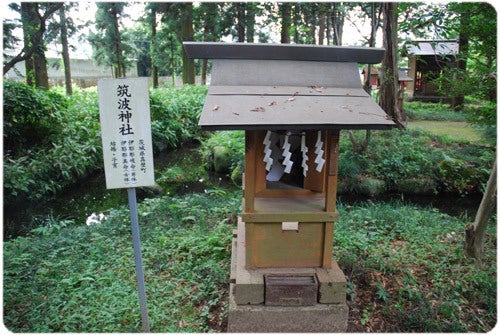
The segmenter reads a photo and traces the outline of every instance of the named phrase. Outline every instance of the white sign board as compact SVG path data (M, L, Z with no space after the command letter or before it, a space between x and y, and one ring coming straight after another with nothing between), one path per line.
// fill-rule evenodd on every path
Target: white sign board
M103 79L98 81L98 89L101 131L103 150L106 185L107 189L124 188L129 188L155 185L154 176L153 153L151 133L148 82L148 78L129 78L125 79Z

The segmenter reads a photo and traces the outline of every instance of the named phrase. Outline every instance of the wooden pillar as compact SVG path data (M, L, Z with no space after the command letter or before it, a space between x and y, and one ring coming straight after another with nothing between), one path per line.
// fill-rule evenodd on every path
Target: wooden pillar
M256 169L255 162L256 150L255 141L256 139L255 132L251 131L245 131L245 167L244 190L244 206L243 210L246 212L254 212L255 185L255 181Z
M326 186L325 211L330 212L336 211L337 179L338 166L339 144L339 133L338 129L333 131L327 131L327 151L328 155L327 160Z

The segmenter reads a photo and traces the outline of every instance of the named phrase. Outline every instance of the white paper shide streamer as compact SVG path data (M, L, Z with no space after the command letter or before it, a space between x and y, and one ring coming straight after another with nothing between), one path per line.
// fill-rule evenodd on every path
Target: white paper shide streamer
M317 136L317 140L315 146L315 154L317 155L314 162L315 163L317 164L316 169L317 172L321 172L323 168L324 162L325 164L325 159L323 158L324 152L325 151L321 148L323 147L323 143L321 140L321 131L318 131Z
M285 136L284 143L283 148L282 146L283 151L282 155L284 158L282 165L283 164L285 167L284 173L290 173L293 165L293 161L290 160L292 154L290 150L291 145L289 141L290 132L287 132Z
M263 144L265 145L264 152L265 153L263 161L266 163L266 170L269 172L273 164L273 160L271 157L272 153L272 149L270 148L271 144L271 138L272 132L268 130L264 139Z
M308 149L305 143L305 133L302 133L301 136L301 145L302 159L302 163L301 165L303 169L303 176L306 177L307 175L308 167L307 162L308 158L307 153L308 153Z

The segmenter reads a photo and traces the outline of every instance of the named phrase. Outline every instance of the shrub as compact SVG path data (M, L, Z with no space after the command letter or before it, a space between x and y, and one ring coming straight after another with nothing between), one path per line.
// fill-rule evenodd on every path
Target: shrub
M373 197L381 194L386 191L386 182L382 180L373 178L368 178L364 177L359 179L359 189L360 193L369 196Z
M383 183L365 185L364 192L369 194L375 189L408 193L416 193L423 194L436 193L440 191L467 192L480 190L479 185L487 181L495 157L495 150L491 147L467 143L456 143L420 130L391 131L373 131L370 143L365 153L357 153L352 150L352 144L345 132L341 132L338 174L339 174L339 192L361 192L360 185L360 180L369 179L379 179ZM214 171L214 148L221 146L227 148L231 155L231 171L242 170L244 163L244 131L219 131L212 134L210 138L202 143L201 149L206 166ZM452 176L451 171L445 171L440 164L443 160L444 155L451 157L459 157L471 172L472 176L456 174Z
M458 192L462 194L467 194L477 187L478 183L475 170L470 166L469 166L462 160L449 157L446 154L444 158L438 165L445 191L452 192Z
M243 170L242 168L244 164L244 152L245 142L244 131L217 131L212 134L209 139L203 142L200 149L203 157L204 157L207 169L211 170L215 170L214 151L219 150L229 153L229 161L224 164L229 166L230 173L236 169Z
M17 98L15 89L20 87L21 93L32 94L37 99L48 96L56 102L47 103L52 116L57 118L57 122L52 119L51 123L58 125L46 143L35 146L29 146L30 150L18 157L4 156L4 198L6 203L24 200L38 200L48 193L55 193L76 180L91 172L102 168L102 156L97 89L95 87L86 89L75 89L73 95L67 98L57 93L60 89L56 88L48 92L39 91L21 84L13 84L10 90L12 96L11 105ZM174 148L188 140L199 138L200 134L197 122L206 92L206 87L185 86L181 88L166 87L150 91L153 145L157 151L167 148ZM39 115L38 108L44 108L44 104L35 104L31 110L34 115ZM13 135L16 131L9 124L4 127ZM63 102L56 104L58 98ZM47 97L44 101L51 101ZM24 108L29 106L23 103Z
M4 199L7 204L16 201L40 199L48 193L54 193L60 190L76 179L85 175L91 171L102 166L102 153L100 147L99 117L97 105L97 94L95 88L85 90L77 90L74 95L66 99L64 104L59 105L59 109L53 113L58 116L58 123L60 130L52 135L50 142L43 145L32 146L30 151L23 156L16 158L4 156ZM58 92L50 92L46 93L58 96ZM53 104L56 109L57 104Z
M61 110L66 108L67 101L64 96L52 91L48 91L38 90L25 84L12 81L4 81L3 100L4 98L3 110L4 154L8 154L13 157L17 157L24 154L30 149L48 144L62 129L61 125L62 119Z
M186 85L179 88L168 86L161 87L150 91L151 124L153 145L156 152L164 150L168 148L174 148L189 140L198 139L202 136L198 124L198 119L201 112L207 91L206 86L196 86Z
M431 120L466 121L468 115L460 111L451 110L448 106L440 103L429 103L417 101L406 102L406 100L404 104L405 111L408 116L412 120Z
M399 181L410 177L419 176L435 176L435 165L437 154L436 149L430 146L431 140L429 137L422 133L414 131L401 131L394 130L390 131L374 131L370 144L366 153L362 156L352 153L351 145L349 141L345 140L341 142L341 152L345 151L347 153L341 158L358 162L362 159L364 161L356 164L365 168L361 172L366 175L372 176L386 181L389 188L392 189L397 185Z

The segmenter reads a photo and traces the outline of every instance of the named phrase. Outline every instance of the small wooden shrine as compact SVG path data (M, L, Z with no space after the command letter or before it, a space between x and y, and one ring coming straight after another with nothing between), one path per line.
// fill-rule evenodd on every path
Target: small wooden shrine
M435 102L448 100L447 98L438 93L438 86L431 82L439 77L445 68L455 67L459 50L457 41L453 40L439 40L437 41L414 41L415 44L409 45L408 49L405 54L408 58L408 76L413 80L408 82L407 93L411 100L431 101Z
M339 130L344 129L389 129L395 125L362 88L357 63L380 63L384 49L301 45L210 43L184 42L188 57L213 59L210 86L199 122L202 128L208 130L245 130L245 170L243 180L243 197L242 214L233 242L231 280L231 298L228 330L232 332L283 332L308 331L341 332L346 330L348 310L345 301L345 277L332 256L334 224L338 217L336 206L337 177L339 148Z

